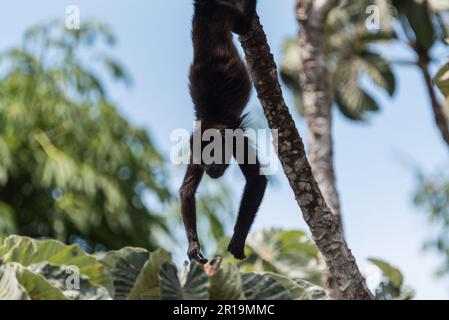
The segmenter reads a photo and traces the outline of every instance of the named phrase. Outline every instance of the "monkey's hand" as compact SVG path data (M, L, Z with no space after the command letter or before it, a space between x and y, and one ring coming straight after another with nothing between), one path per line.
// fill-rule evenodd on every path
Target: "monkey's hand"
M246 257L244 253L244 244L242 244L234 239L233 238L229 244L228 249L228 250L234 257L235 258L239 260L244 260Z
M189 244L188 256L190 260L194 260L203 265L207 263L208 261L203 255L201 252L200 246L198 243L194 243L190 245Z

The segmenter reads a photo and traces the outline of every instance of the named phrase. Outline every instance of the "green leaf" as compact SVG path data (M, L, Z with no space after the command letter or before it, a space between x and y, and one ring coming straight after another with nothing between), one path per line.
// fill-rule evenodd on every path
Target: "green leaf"
M449 98L449 63L448 63L440 69L436 76L435 76L434 80L436 84L442 93L446 98Z
M46 263L30 265L27 269L36 275L42 276L45 280L55 288L67 298L73 300L110 300L111 298L106 288L92 284L86 276L78 273L78 270L72 267L51 265ZM42 289L38 288L35 292L42 293ZM45 300L50 299L45 296ZM34 299L33 295L30 294L30 296ZM35 283L32 279L31 283Z
M117 300L123 300L127 299L143 267L150 257L150 253L146 250L137 248L127 247L117 251L110 251L100 260L102 264L106 266L111 277L114 289L113 297Z
M405 16L413 33L415 38L415 40L419 47L427 50L431 48L435 42L436 36L432 20L432 14L428 6L427 1L420 1L420 2L413 0L414 1L393 0L392 2L394 6L398 9L399 13Z
M325 291L322 287L316 285L305 280L296 278L297 279L293 279L305 292L305 297L304 295L303 299L312 300L318 300L327 299L327 297Z
M386 91L390 96L394 95L396 88L396 80L390 65L388 61L378 54L372 52L366 51L361 53L359 57L363 69L373 82Z
M294 300L310 300L309 296L304 288L299 285L294 280L284 276L278 274L272 273L265 273L268 275L284 286L287 290L288 289L292 296L293 301Z
M311 283L301 279L294 279L278 274L269 272L265 274L271 277L280 283L289 290L292 295L292 299L297 300L316 300L325 299L326 295L324 289Z
M123 81L127 85L131 84L131 79L130 75L126 72L122 65L117 61L108 57L104 58L104 63L108 70L112 75L115 79Z
M160 299L160 295L159 272L164 264L172 262L171 254L163 249L160 249L156 251L151 253L150 257L140 271L134 285L129 294L128 299L135 300L149 300Z
M350 63L341 64L335 74L335 100L341 112L350 119L355 120L365 120L365 113L378 111L379 107L376 101L363 89L359 86L359 74L358 70L354 69Z
M17 278L16 273L12 266L8 265L0 265L0 300L29 300L31 299L24 288L22 287Z
M198 263L192 262L189 270L184 281L181 281L178 276L176 267L172 264L166 262L162 267L160 274L160 282L161 298L165 300L207 300L209 297L209 279L206 273L202 269Z
M210 285L209 292L210 300L240 300L245 299L242 289L240 274L237 267L232 264L227 264L219 268L210 278Z
M177 270L176 266L170 263L163 264L159 274L160 284L160 298L163 300L182 300L184 299L182 287L177 274Z
M62 265L69 266L75 266L79 269L81 274L87 276L92 283L110 288L111 284L109 276L106 274L105 269L101 263L97 261L95 257L87 254L77 245L68 246L56 240L35 240L30 238L17 236L10 236L5 239L0 247L0 255L4 263L8 263L15 262L20 264L25 267L34 264L43 263L47 263L58 266Z
M291 300L293 297L292 293L283 285L278 281L269 275L265 274L253 273L242 273L241 275L243 291L247 300Z
M378 267L383 273L383 276L387 278L392 284L398 288L401 288L403 284L403 280L404 280L401 272L396 268L392 266L386 262L379 259L370 258L368 260Z
M69 300L60 289L52 285L43 275L37 274L18 264L13 263L8 266L12 266L16 273L17 279L21 285L26 291L29 297L33 300Z

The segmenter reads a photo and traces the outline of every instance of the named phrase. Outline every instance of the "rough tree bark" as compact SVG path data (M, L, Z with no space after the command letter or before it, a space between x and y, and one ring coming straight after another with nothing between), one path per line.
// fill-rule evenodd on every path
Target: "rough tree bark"
M328 71L325 58L325 49L326 41L324 33L324 26L328 11L339 1L326 1L327 7L323 8L324 2L317 1L313 2L309 0L297 0L297 18L301 28L299 35L300 54L302 65L300 72L300 77L303 90L303 103L304 117L308 125L309 139L309 160L315 177L326 201L333 213L342 224L339 196L337 191L334 167L332 128L332 113L331 109L333 100Z
M278 130L278 143L275 147L278 151L278 155L290 184L317 246L324 257L330 273L337 281L341 299L372 299L372 295L367 287L354 258L344 239L340 222L327 205L317 184L306 156L304 145L283 97L278 77L277 69L258 16L254 18L252 29L247 35L239 38L244 50L248 66L260 101L271 130Z

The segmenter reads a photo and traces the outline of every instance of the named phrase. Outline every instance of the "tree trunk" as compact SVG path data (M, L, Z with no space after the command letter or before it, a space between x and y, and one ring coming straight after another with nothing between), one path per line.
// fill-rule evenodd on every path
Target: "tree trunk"
M299 40L301 64L300 77L303 90L303 102L304 117L308 125L309 141L309 159L314 176L325 199L343 229L341 214L339 197L336 185L333 154L332 119L332 106L333 98L325 56L326 42L326 37L324 33L324 27L328 11L332 6L327 7L326 12L314 6L311 1L297 0L297 19L300 26ZM339 298L336 281L328 272L325 277L327 293L333 298ZM339 1L329 1L335 3Z
M314 241L325 259L329 271L338 284L339 296L345 299L373 299L372 294L366 286L365 281L359 270L355 260L344 239L340 222L327 205L313 176L311 168L305 153L304 145L283 97L278 77L277 69L258 16L256 15L253 22L252 30L244 37L240 37L240 41L244 50L248 67L270 128L278 131L278 143L275 147L288 180L303 214L304 219L310 228Z
M325 49L326 39L324 33L324 25L326 17L321 15L314 11L312 5L308 8L304 8L305 1L298 1L297 12L298 21L302 27L299 36L300 53L302 64L302 68L300 71L300 77L303 90L303 104L304 116L308 125L309 139L309 158L313 173L326 201L333 213L342 224L340 213L340 204L339 197L336 186L333 155L332 120L332 113L331 109L333 100L328 71L325 60Z

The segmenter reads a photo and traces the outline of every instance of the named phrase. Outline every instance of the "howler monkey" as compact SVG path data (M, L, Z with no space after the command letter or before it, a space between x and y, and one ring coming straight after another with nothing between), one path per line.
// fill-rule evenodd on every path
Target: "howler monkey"
M192 37L194 50L194 60L190 70L190 91L195 109L196 119L201 124L200 133L212 129L219 133L219 137L225 137L224 131L229 130L243 129L243 123L245 118L242 114L250 96L252 85L246 66L233 42L233 33L240 35L246 35L250 30L255 13L257 0L194 0L195 13L193 19ZM247 137L243 135L244 151L243 159L236 154L236 142L234 137L232 143L234 148L232 155L237 161L242 172L246 179L246 184L241 201L233 236L229 244L228 249L236 259L245 259L244 248L246 239L265 192L267 181L266 177L260 173L260 164L257 158L256 151L251 145ZM180 190L181 210L189 244L188 257L203 264L208 262L201 253L196 224L196 217L195 194L204 173L215 179L223 175L229 163L224 155L222 163L217 161L207 164L202 160L196 165L192 157ZM208 143L201 142L201 151ZM247 161L251 156L255 161ZM192 145L195 133L190 141Z

